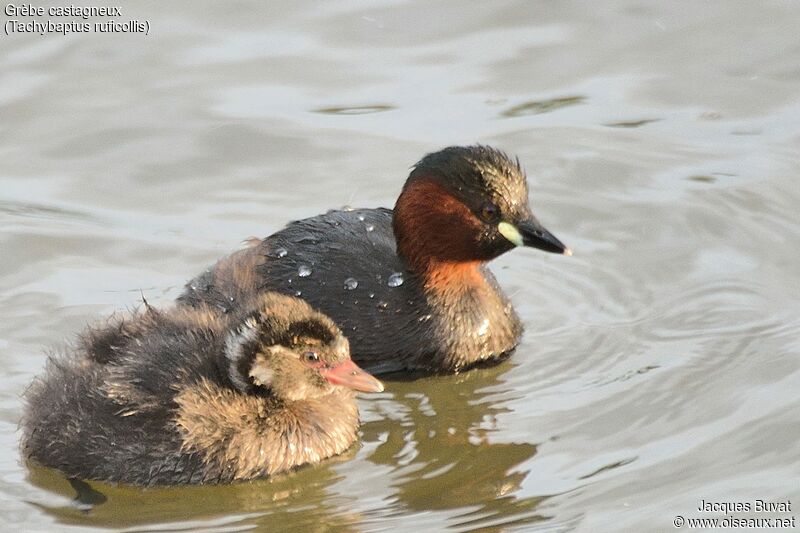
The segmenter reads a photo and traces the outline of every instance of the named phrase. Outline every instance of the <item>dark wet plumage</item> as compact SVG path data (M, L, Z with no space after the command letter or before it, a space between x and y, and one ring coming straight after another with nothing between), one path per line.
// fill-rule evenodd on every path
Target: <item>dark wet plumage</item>
M529 209L527 182L519 164L501 152L485 146L453 147L426 156L413 169L393 210L380 208L335 211L292 223L266 239L227 257L189 283L179 302L193 306L206 304L231 313L254 292L273 291L299 296L333 318L350 340L354 360L372 372L416 370L452 372L509 354L517 344L523 327L485 263L520 244L567 254L569 250L537 222Z
M34 382L27 393L22 442L23 454L36 463L58 469L70 477L145 485L224 482L268 476L307 463L314 463L347 450L357 439L358 413L352 389L382 391L379 381L360 371L350 360L348 344L332 321L297 299L266 292L237 312L226 315L204 308L177 308L163 312L148 307L145 311L87 331L73 351L49 361L45 374Z

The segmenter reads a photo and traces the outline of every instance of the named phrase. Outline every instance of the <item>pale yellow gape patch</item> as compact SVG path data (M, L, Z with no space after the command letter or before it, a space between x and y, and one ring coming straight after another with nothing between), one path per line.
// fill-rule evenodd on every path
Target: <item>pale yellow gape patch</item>
M500 222L498 225L498 231L508 240L516 246L523 246L523 239L521 234L517 228L513 225L507 222Z

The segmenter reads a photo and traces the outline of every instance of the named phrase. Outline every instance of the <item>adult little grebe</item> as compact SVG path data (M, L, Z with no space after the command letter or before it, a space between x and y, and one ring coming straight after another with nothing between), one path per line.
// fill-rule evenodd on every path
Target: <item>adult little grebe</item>
M146 485L225 482L268 476L341 453L355 443L359 421L353 390L383 391L381 383L357 367L350 358L348 343L332 321L299 299L267 292L229 316L204 308L178 308L162 312L149 307L144 312L89 331L71 354L50 360L46 373L29 388L23 424L23 454L42 465L59 469L71 477Z
M333 318L350 340L354 360L374 373L413 369L452 372L509 354L517 345L523 326L485 263L518 245L568 255L572 252L538 222L529 208L527 181L518 161L488 146L451 147L426 156L414 167L392 211L387 209L341 210L294 222L267 238L218 262L215 266L188 283L180 302L190 305L209 305L225 311L234 310L254 292L273 291L299 296Z

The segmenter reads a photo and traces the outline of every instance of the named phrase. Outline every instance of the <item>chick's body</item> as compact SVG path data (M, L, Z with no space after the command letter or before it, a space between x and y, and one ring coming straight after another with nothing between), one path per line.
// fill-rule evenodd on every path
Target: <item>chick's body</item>
M363 373L350 361L347 343L330 320L297 299L267 293L235 316L221 314L207 308L177 308L163 313L149 308L143 314L118 320L102 328L90 329L71 353L50 360L44 376L34 382L27 395L27 407L23 423L23 454L40 464L58 469L72 477L146 485L225 482L268 476L307 463L315 463L346 450L357 440L358 414L352 387L364 390L382 390L378 381ZM362 381L333 385L340 373L346 379Z

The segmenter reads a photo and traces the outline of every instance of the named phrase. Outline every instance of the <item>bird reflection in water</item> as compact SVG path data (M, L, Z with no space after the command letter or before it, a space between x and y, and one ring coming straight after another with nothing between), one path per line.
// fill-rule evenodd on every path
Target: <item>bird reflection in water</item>
M406 382L396 381L390 376L385 377L394 398L390 401L371 402L378 413L375 421L366 423L362 428L365 442L383 440L367 460L391 468L390 483L398 507L419 511L467 510L452 516L462 523L480 527L486 522L499 517L516 524L544 520L535 509L546 496L519 497L515 495L528 473L526 467L537 451L536 445L528 443L494 442L492 435L501 431L497 416L509 411L497 397L502 390L503 374L513 367L511 360L501 364L478 369L456 376L438 376Z

